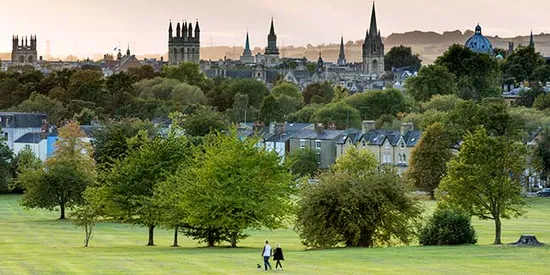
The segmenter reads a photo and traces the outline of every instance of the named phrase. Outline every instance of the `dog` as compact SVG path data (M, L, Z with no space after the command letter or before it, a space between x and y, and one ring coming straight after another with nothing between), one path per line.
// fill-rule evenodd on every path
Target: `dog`
M263 267L259 264L257 264L257 268L260 269Z

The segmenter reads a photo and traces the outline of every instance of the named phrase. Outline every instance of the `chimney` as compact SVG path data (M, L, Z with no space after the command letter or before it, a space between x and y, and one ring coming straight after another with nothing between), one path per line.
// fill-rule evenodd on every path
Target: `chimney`
M413 123L409 122L405 123L402 123L400 130L400 132L402 136L406 135L409 131L413 131L414 129Z
M276 123L275 122L271 122L269 125L269 133L271 134L275 134Z
M275 134L278 135L282 134L286 132L286 124L284 123L276 123L275 126Z
M43 139L47 138L49 130L49 124L46 119L42 119L41 132L40 134L42 139Z
M337 130L337 128L335 124L333 123L332 123L327 126L328 130Z
M319 135L324 133L325 132L325 128L323 124L321 123L317 123L316 127L315 129L317 134L319 134Z
M376 124L375 121L363 121L362 124L362 134L365 134L372 130L374 130L376 129L375 124Z
M255 122L253 126L253 130L254 132L258 132L262 130L264 130L262 129L266 126L264 124L259 122Z

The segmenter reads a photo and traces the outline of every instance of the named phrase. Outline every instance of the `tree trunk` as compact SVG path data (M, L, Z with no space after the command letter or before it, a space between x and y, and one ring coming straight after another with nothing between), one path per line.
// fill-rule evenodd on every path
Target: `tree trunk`
M432 190L429 192L430 198L431 200L435 200L435 192L436 191Z
M149 238L147 246L154 246L154 230L155 226L153 225L152 225L148 227L149 231Z
M65 219L65 205L64 203L60 203L60 218L58 219L63 220Z
M231 235L231 246L232 248L236 248L237 246L238 232L232 232Z
M501 241L501 221L499 215L495 215L495 239L494 244L497 245L502 244Z
M180 227L176 226L175 225L174 236L174 241L172 247L179 247L178 242L178 228Z

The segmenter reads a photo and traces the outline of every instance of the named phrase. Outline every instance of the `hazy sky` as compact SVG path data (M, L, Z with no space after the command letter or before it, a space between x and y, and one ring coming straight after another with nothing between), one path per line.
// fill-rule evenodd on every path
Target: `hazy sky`
M245 31L249 29L252 46L265 46L271 16L275 17L275 28L279 38L279 44L300 45L338 42L341 34L347 40L362 39L369 24L372 1L358 0L207 0L192 1L188 0L0 0L0 52L11 52L11 34L37 34L39 55L46 55L46 41L50 41L51 54L64 56L71 54L82 56L111 52L119 43L125 49L128 42L133 52L138 54L153 53L165 53L167 49L167 31L169 19L176 21L200 19L203 46L218 45L244 45ZM436 31L473 29L478 22L482 25L484 33L504 37L529 34L531 28L535 33L550 32L550 0L463 0L459 1L445 0L380 0L376 2L378 25L384 37L395 32L403 32L417 29L425 31Z

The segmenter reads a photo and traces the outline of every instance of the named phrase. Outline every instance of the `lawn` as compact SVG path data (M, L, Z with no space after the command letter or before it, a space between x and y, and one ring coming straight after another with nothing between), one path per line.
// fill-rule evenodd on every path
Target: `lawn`
M490 245L493 240L493 223L489 221L473 221L479 237L479 245L449 247L422 247L418 246L362 249L305 250L296 234L290 228L271 231L251 231L249 238L240 243L241 248L202 248L193 240L181 239L181 248L170 248L173 232L160 230L156 231L156 247L146 247L147 229L120 224L98 224L90 248L82 248L84 233L69 222L56 220L58 213L39 210L24 210L18 204L18 195L2 195L0 199L0 274L250 274L259 273L255 265L261 262L260 252L264 240L268 239L273 243L281 243L285 253L284 271L272 272L290 274L481 274L548 274L550 263L550 246L534 248ZM503 242L509 243L517 240L522 233L536 234L540 242L550 242L550 211L550 198L529 199L528 213L525 217L505 221L503 225ZM435 203L425 202L428 210L435 208Z

